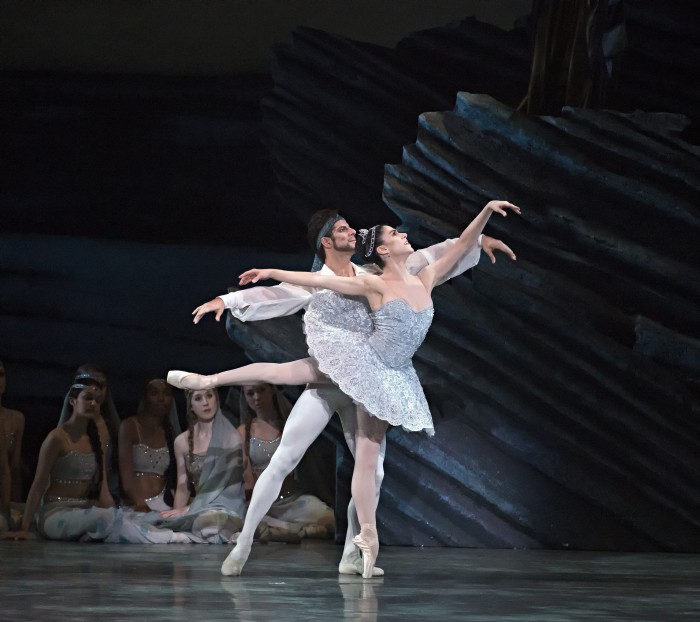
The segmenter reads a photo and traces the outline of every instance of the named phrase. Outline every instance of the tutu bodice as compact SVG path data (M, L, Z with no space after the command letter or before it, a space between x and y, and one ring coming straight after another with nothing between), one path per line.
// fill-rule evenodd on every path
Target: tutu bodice
M374 329L368 341L379 357L388 367L399 368L412 364L412 358L416 351L423 341L432 321L433 315L433 306L417 312L403 299L393 299L370 313Z
M330 378L345 393L372 415L411 431L423 430L433 434L432 418L417 375L412 365L412 357L423 341L433 319L433 306L416 311L404 299L394 299L371 312L364 298L347 297L330 291L324 291L314 295L305 315L305 329L310 355L316 360L320 370Z

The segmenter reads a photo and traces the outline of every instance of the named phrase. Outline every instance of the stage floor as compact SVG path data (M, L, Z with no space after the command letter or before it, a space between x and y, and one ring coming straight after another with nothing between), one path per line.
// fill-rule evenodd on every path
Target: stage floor
M676 620L700 620L700 555L690 555L383 547L379 563L388 573L381 580L336 574L341 548L328 542L308 541L300 545L256 544L242 577L222 577L219 568L230 547L208 545L107 545L32 541L28 542L0 542L0 621L117 620L208 622L216 620L237 621L327 621L422 620L512 622L597 621L623 620L668 622Z

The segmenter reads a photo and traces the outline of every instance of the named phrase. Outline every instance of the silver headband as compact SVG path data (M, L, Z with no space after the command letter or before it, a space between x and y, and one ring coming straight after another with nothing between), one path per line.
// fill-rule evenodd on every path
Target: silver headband
M379 225L375 225L369 229L360 229L357 234L360 235L363 246L365 246L365 250L363 254L363 258L367 259L371 256L375 249L376 236L376 232ZM366 240L369 234L370 239L368 244L366 244Z

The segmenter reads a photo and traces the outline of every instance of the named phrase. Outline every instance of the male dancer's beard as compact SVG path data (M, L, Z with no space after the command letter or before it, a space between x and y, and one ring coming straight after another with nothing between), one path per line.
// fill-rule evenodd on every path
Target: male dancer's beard
M336 252L345 253L350 253L354 254L355 250L355 244L347 242L342 245L338 243L334 240L333 243L333 248Z

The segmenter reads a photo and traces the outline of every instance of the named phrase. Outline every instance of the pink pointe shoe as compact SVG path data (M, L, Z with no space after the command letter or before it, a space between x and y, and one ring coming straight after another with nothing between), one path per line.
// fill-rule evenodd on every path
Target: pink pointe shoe
M360 534L353 538L353 542L360 551L362 558L362 574L363 578L370 578L377 575L373 575L374 566L377 558L379 546L378 538L375 524L362 524Z
M180 389L195 390L202 390L216 387L216 375L212 376L206 376L190 372L177 370L172 370L168 372L166 379L168 383Z

